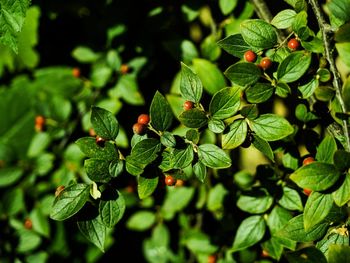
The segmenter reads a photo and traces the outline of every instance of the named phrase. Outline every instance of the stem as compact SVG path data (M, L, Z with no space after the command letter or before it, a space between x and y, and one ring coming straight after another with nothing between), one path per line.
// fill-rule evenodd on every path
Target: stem
M251 1L255 8L256 14L257 12L258 17L270 23L273 18L273 16L269 9L264 0L251 0ZM279 30L277 35L279 44L280 43L283 42L283 41L285 38L284 34Z
M346 113L346 109L344 101L342 97L342 92L340 75L335 65L335 61L332 48L330 46L330 39L328 34L333 32L330 29L331 27L325 20L322 12L317 0L309 0L310 5L311 5L321 31L324 45L324 51L325 55L330 67L330 71L332 72L333 76L333 85L335 89L337 98L339 102L341 109L342 113ZM342 126L344 135L346 139L346 150L350 152L350 140L349 133L348 124L347 120L342 120L343 125Z

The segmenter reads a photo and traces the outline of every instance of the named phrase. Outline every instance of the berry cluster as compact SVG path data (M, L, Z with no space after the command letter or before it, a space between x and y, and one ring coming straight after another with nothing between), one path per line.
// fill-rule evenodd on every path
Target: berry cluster
M253 63L257 60L257 55L254 51L250 50L249 50L244 53L244 58L246 62L250 62ZM270 58L266 57L265 57L261 59L259 65L258 63L258 67L264 70L265 70L269 69L272 65L272 62Z
M142 135L146 132L147 128L148 123L149 125L150 119L150 118L148 114L140 114L137 121L133 126L132 128L134 133L140 135Z

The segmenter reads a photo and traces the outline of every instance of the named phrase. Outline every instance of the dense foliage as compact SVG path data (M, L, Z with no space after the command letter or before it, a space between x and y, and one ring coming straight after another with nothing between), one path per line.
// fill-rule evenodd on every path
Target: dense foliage
M347 262L349 257L350 145L349 123L350 95L350 2L342 0L298 0L272 1L255 0L159 1L72 1L58 4L54 1L0 0L0 73L2 81L0 88L0 234L0 262L103 262L125 258L132 262L212 262L224 263L243 262Z

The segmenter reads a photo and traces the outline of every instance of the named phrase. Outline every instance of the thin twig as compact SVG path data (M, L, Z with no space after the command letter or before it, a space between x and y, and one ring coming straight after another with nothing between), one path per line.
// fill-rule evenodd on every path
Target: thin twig
M335 65L335 61L332 48L330 46L330 39L328 34L333 32L329 30L331 27L325 20L322 12L317 0L308 0L311 6L316 17L319 27L321 31L324 45L324 51L325 55L330 67L330 71L332 72L333 76L333 85L335 89L337 98L339 102L342 112L346 114L346 109L344 101L342 95L342 88L340 75ZM350 152L350 138L348 124L347 120L342 120L343 128L344 135L346 139L346 150Z

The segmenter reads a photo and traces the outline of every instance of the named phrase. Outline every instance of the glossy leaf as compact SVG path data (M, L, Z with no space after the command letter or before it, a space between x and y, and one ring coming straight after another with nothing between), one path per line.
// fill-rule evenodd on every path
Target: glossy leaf
M346 204L350 199L350 178L349 174L346 174L344 180L338 189L332 193L332 196L335 203L340 207Z
M119 191L115 191L114 193L109 193L107 196L104 192L100 202L99 205L99 211L101 218L102 223L107 227L112 227L118 223L122 217L125 211L126 206L124 197L123 196Z
M273 162L274 162L274 154L270 145L266 140L264 140L258 136L256 135L254 135L253 138L253 142L252 142L254 147L261 152Z
M117 159L118 157L118 153L117 153L115 145L111 143L107 142L105 142L104 147L100 146L96 143L96 139L92 137L82 137L75 142L79 147L80 149L87 157L105 160L110 160Z
M109 167L110 163L109 161L105 161L100 159L91 158L84 161L84 167L89 178L94 181L97 182L108 182L111 178L111 176L109 172Z
M116 119L111 112L108 111L104 109L94 106L92 107L91 118L91 123L96 134L103 138L107 140L115 140L118 134L119 130L119 125Z
M246 62L238 62L238 63L231 65L224 73L227 78L234 84L244 87L255 83L259 80L261 73L259 69L255 64Z
M151 103L150 109L150 113L151 125L156 129L160 131L164 131L168 129L171 125L173 120L173 114L171 109L167 101L163 95L158 91L157 91L154 96Z
M294 10L290 9L286 9L281 11L272 19L271 24L275 26L276 28L281 29L286 29L292 26L293 21L296 15L296 13Z
M236 87L228 87L230 88L225 88L215 93L211 100L209 107L209 111L212 117L218 119L224 119L228 118L232 116L238 111L240 104L240 95L241 91L240 88Z
M294 172L290 177L298 186L304 189L306 188L315 191L321 191L326 190L332 186L333 186L340 176L340 173L333 165L325 163L319 162L314 162L304 166L303 166Z
M266 212L272 205L273 203L273 197L262 191L255 191L254 194L250 195L246 195L243 193L238 199L237 203L237 207L246 212L253 214L257 214Z
M277 70L277 79L280 81L287 83L293 82L297 80L303 76L305 74L309 67L311 62L311 54L306 52L301 51L297 51L292 53L283 60L279 66Z
M72 216L78 212L84 205L89 198L90 194L90 185L79 183L81 184L75 184L65 188L56 198L54 202L50 213L50 217L55 220L61 221L66 219Z
M159 178L158 176L154 175L150 176L146 175L139 175L137 178L137 182L138 182L137 186L138 194L140 199L143 199L150 196L155 190L158 184Z
M337 149L337 145L335 139L331 136L326 136L317 148L316 156L315 156L317 161L333 164L333 156Z
M231 160L228 154L217 146L212 144L203 144L198 147L198 155L199 159L202 163L208 167L218 169L227 168L231 166Z
M200 128L206 125L208 121L208 118L205 112L196 108L182 112L181 115L180 113L179 119L186 127L193 128Z
M228 130L223 133L222 140L222 148L225 149L233 149L237 147L243 143L245 141L247 133L248 127L246 122L244 119L240 119L235 121L231 124L228 126Z
M241 34L236 34L228 36L227 37L217 42L219 43L216 43L228 53L239 58L243 58L245 52L251 49L251 48L244 40Z
M77 222L78 226L79 229L84 236L95 245L103 252L105 251L104 249L107 229L106 228L103 224L100 218L101 217L97 217L89 220L79 221Z
M245 91L246 97L249 103L261 103L267 101L273 94L275 89L272 85L265 83L256 83L255 85L248 87Z
M281 206L289 210L294 210L303 211L303 206L301 198L298 192L295 190L289 187L283 187L283 194L281 198L278 202Z
M183 63L181 63L181 78L180 89L182 97L186 100L188 100L197 103L200 101L202 94L203 90L203 86L201 81L199 77L186 65Z
M251 121L250 120L251 126L251 128L258 136L267 141L274 141L282 139L293 133L294 129L288 121L284 118L275 114L264 114L259 117L258 118Z

